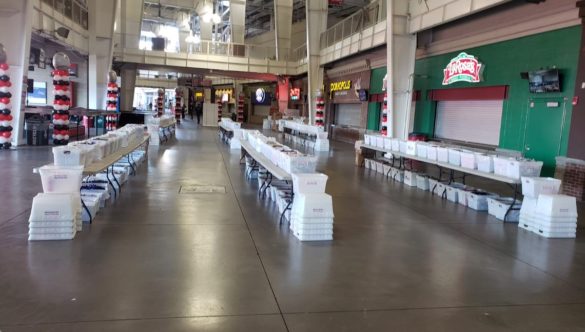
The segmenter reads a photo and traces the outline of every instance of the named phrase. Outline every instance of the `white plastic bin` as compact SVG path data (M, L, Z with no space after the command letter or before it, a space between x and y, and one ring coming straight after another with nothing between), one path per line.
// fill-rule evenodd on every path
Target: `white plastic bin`
M426 151L427 156L426 158L430 160L435 161L437 160L437 150L438 146L429 144L428 146L427 144Z
M428 154L427 150L429 145L426 143L422 142L418 142L416 152L417 157L426 159L428 158Z
M522 192L524 196L533 197L537 198L541 194L555 195L559 193L559 191L561 184L561 180L553 178L549 178L545 177L541 178L537 177L522 177Z
M427 191L429 190L430 185L428 176L423 174L417 174L416 179L417 183L417 187L422 190Z
M376 143L376 147L383 149L384 147L384 143L385 137L380 135L376 135L375 137Z
M384 150L388 151L392 151L392 140L394 139L387 137L385 137L384 140Z
M477 169L476 153L475 153L471 151L461 151L460 156L461 167L462 167L474 170Z
M507 157L496 156L493 158L494 166L494 173L502 176L509 177L508 167L510 163L515 159Z
M390 164L384 163L383 166L383 174L386 176L390 176L391 170L392 168Z
M458 183L453 183L449 185L446 185L446 196L448 200L455 203L459 203L460 202L459 195L459 191L464 188L465 188L465 185ZM464 194L461 198L465 203L466 201L464 198L465 195ZM466 205L466 202L465 204L462 205ZM442 193L437 193L440 194Z
M404 171L396 168L392 168L391 173L391 175L392 179L398 182L403 182L404 180Z
M371 138L372 136L368 134L364 134L364 144L367 145L371 145L369 146L376 145L371 143L372 142Z
M538 199L536 198L528 197L524 197L521 206L520 215L523 216L531 216L535 214L537 209Z
M416 173L415 173L411 171L404 171L403 183L406 185L413 187L415 187L417 186Z
M538 197L538 201L536 210L535 214L543 216L550 217L577 218L577 213L576 198L574 197L563 195L549 195L543 194Z
M437 161L444 163L448 163L449 161L449 148L443 147L437 147Z
M494 171L494 160L492 155L483 154L481 153L477 153L476 155L477 169L480 171L488 173L493 173Z
M479 191L471 191L467 193L467 205L468 207L477 211L488 211L488 205L487 198L494 198L498 196L487 192Z
M39 171L41 176L43 191L45 193L78 193L81 186L83 166L64 166L46 165L39 168Z
M520 180L522 176L523 177L539 177L540 175L543 164L544 163L539 161L521 160L511 160L508 166L508 176L512 178Z
M450 148L448 150L448 160L449 164L456 166L461 166L461 153L462 151L460 149Z
M52 149L54 160L54 164L57 166L81 166L85 165L85 152L77 147L71 146L57 146Z
M505 221L504 219L508 210L511 206L514 201L514 198L491 198L491 197L487 199L488 205L488 213L498 219L503 221L510 222L518 222L520 213L521 201L517 201L508 214L508 215Z
M400 152L400 140L398 139L393 138L392 141L392 148L391 150L395 152Z
M324 174L320 173L292 173L293 185L293 190L295 194L316 193L324 193L325 191L328 176Z
M400 140L399 143L399 152L405 154L407 153L407 142L405 141Z
M406 154L414 156L417 155L417 141L407 141L406 144Z
M80 194L64 194L38 193L33 199L31 211L29 218L29 222L36 221L50 222L51 221L55 222L62 221L73 221L81 208Z
M332 197L327 194L301 194L295 196L291 214L301 218L334 218L333 214Z

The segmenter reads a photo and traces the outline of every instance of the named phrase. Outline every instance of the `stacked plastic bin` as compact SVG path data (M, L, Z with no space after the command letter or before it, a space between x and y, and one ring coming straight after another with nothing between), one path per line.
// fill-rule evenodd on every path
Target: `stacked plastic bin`
M332 201L332 197L325 193L327 175L319 173L297 173L292 175L293 179L293 187L294 197L291 215L290 229L299 240L304 241L321 241L333 239L333 225L334 219Z
M68 240L73 239L77 231L81 231L81 215L82 211L79 190L81 186L83 166L61 166L47 165L39 169L42 181L43 193L39 193L33 200L31 212L29 219L29 240Z
M547 238L575 238L577 225L577 213L576 198L564 195L558 195L561 183L558 179L523 177L522 181L524 200L521 206L519 227L530 231Z

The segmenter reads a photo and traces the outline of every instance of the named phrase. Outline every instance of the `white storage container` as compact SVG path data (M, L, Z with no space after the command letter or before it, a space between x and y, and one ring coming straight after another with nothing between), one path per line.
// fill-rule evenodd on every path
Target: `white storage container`
M56 194L38 193L33 199L30 217L29 218L29 222L36 221L48 222L69 221L74 220L81 207L80 195L75 193L71 194Z
M46 234L29 234L28 240L30 241L45 240L70 240L74 238L76 233L74 229L71 233Z
M383 166L384 165L383 162L379 161L376 161L376 172L381 173L385 172L384 171Z
M456 166L461 166L461 152L463 152L459 149L449 148L448 151L448 160L449 164Z
M428 182L429 180L429 192L430 190L433 194L436 187L437 183L438 185L438 180L434 179L429 177Z
M53 155L54 159L54 164L57 166L81 166L85 165L85 152L77 147L71 146L58 146L52 148Z
M404 180L404 171L396 168L392 168L391 172L391 176L393 180L400 182L403 182Z
M327 194L301 194L295 196L291 214L301 218L334 218L333 214L332 197Z
M574 197L563 195L543 195L538 196L538 200L537 207L535 213L537 215L549 217L577 218L577 213L576 198Z
M399 152L405 154L407 153L407 141L404 141L400 140L399 143Z
M430 160L435 161L437 160L437 150L438 146L429 144L426 148L427 157L426 158Z
M394 138L392 140L392 148L391 150L395 152L400 152L400 140L395 138Z
M465 186L459 183L453 183L449 185L444 186L446 187L446 196L448 200L455 203L459 203L460 201L459 191L466 187ZM463 194L461 198L462 201L467 202L464 198L465 194ZM465 203L461 205L466 205L466 203Z
M538 199L536 198L528 197L524 197L521 206L520 215L523 216L531 216L535 214L537 209Z
M393 150L392 149L392 143L393 139L388 137L385 137L384 140L384 150L389 151Z
M417 154L417 141L407 141L406 144L406 154L414 156L418 155Z
M488 173L493 173L494 171L494 160L492 155L489 155L480 153L476 153L477 170Z
M508 177L520 180L522 176L523 177L539 177L540 175L543 164L544 163L539 161L517 160L511 160L508 166Z
M471 191L467 193L467 206L472 209L479 211L487 211L488 207L487 198L494 198L498 196L496 195L485 192L479 191Z
M416 187L417 186L416 173L415 173L411 171L404 171L404 174L403 183L407 185L412 187Z
M461 151L460 155L461 167L462 167L474 170L477 169L476 155L477 154L471 151Z
M463 186L458 188L457 190L457 194L458 198L457 197L458 203L459 204L464 206L468 206L468 193L473 191L475 190L474 188L463 185Z
M328 176L324 174L320 173L292 173L293 185L293 190L295 194L316 193L324 193L325 191Z
M514 198L491 198L491 197L487 199L488 203L488 213L493 216L500 220L508 222L518 222L520 213L521 202L517 201L508 214L508 215L505 221L504 219L508 210L511 206L514 201Z
M384 143L385 137L380 135L376 135L375 137L376 141L376 147L383 149L384 147Z
M62 166L46 165L39 168L39 171L41 176L43 191L45 193L78 193L81 186L83 166Z
M295 221L291 221L291 227L289 228L301 231L320 230L333 230L333 219L330 220L332 221L328 223L318 224L310 223L306 223Z
M364 141L365 145L368 145L371 146L376 144L372 144L371 136L372 138L372 136L368 134L364 134Z
M383 174L386 176L390 176L391 170L392 168L390 164L384 163L383 166Z
M541 194L555 195L559 193L559 190L561 185L561 181L557 179L542 177L544 178L534 177L522 177L522 192L524 196L533 197L537 198Z
M449 148L443 147L437 147L437 161L444 163L448 163L449 161Z
M418 142L416 150L417 150L416 153L417 157L422 158L428 158L427 151L429 145L426 143L422 142Z
M301 241L305 242L306 241L329 241L333 240L333 236L331 235L295 235L295 237Z
M365 158L364 161L364 167L367 169L371 169L371 162L372 160L368 158Z
M428 176L423 174L418 174L416 177L417 183L417 187L422 190L427 191L429 190L430 185Z
M514 159L513 158L497 156L494 156L493 160L494 164L494 173L502 176L509 177L508 167L510 164Z

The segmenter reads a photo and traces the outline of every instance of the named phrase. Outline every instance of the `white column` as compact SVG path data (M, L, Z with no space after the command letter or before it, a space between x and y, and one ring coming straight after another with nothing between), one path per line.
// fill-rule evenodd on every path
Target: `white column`
M276 48L276 60L286 60L286 58L290 52L291 44L292 22L293 0L275 0L274 3L275 34Z
M327 24L328 0L312 0L306 2L307 45L308 75L308 92L309 114L309 120L311 124L314 122L316 91L323 88L323 69L320 65L320 41L321 33L326 30Z
M136 83L136 78L137 72L136 68L123 68L121 71L121 84L120 105L120 109L124 111L131 111L133 106L134 91Z
M89 0L88 5L89 23L88 27L89 33L88 80L88 107L91 109L97 109L101 110L105 109L106 104L107 82L108 84L107 75L111 68L113 58L114 38L114 27L118 6L118 0Z
M406 139L409 133L412 129L413 121L411 114L413 79L415 61L416 43L416 34L408 34L408 19L407 21L408 8L407 4L399 1L390 1L386 7L387 13L387 69L388 73L387 78L388 103L392 121L392 125L388 130L388 136Z
M119 47L121 48L138 49L142 24L144 0L123 0L119 2L120 12L117 28L119 32Z
M230 10L231 32L231 43L244 44L245 32L245 16L246 0L230 0Z
M26 86L25 84L28 73L28 68L30 49L30 44L32 31L33 7L33 0L22 0L3 3L6 10L14 10L14 14L3 16L0 22L0 31L4 31L0 35L0 42L4 45L7 56L7 62L9 66L8 74L12 85L10 89L12 96L11 100L13 121L12 141L13 145L21 145L26 143L22 136L24 125L24 111L26 100Z

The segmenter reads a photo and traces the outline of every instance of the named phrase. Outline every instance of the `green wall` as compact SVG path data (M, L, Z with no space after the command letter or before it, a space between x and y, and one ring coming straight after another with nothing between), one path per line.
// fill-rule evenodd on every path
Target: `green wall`
M387 71L386 67L380 67L382 68L378 68L372 69L371 73L370 84L370 89L369 94L378 94L383 93L383 81L385 74L386 76Z
M417 60L415 66L414 90L421 90L421 100L416 103L414 131L434 135L435 103L427 99L428 91L433 89L505 85L509 85L509 98L504 102L499 147L507 149L523 151L527 116L531 99L554 98L566 98L567 111L565 115L559 154L566 155L572 107L571 102L574 91L581 34L580 26L576 26L503 42L462 50L478 58L484 65L483 77L484 81L476 84L461 82L442 87L443 69L460 51ZM521 78L520 73L555 66L561 71L561 93L535 94L529 93L527 80ZM543 140L549 135L560 135L558 131L543 134Z

